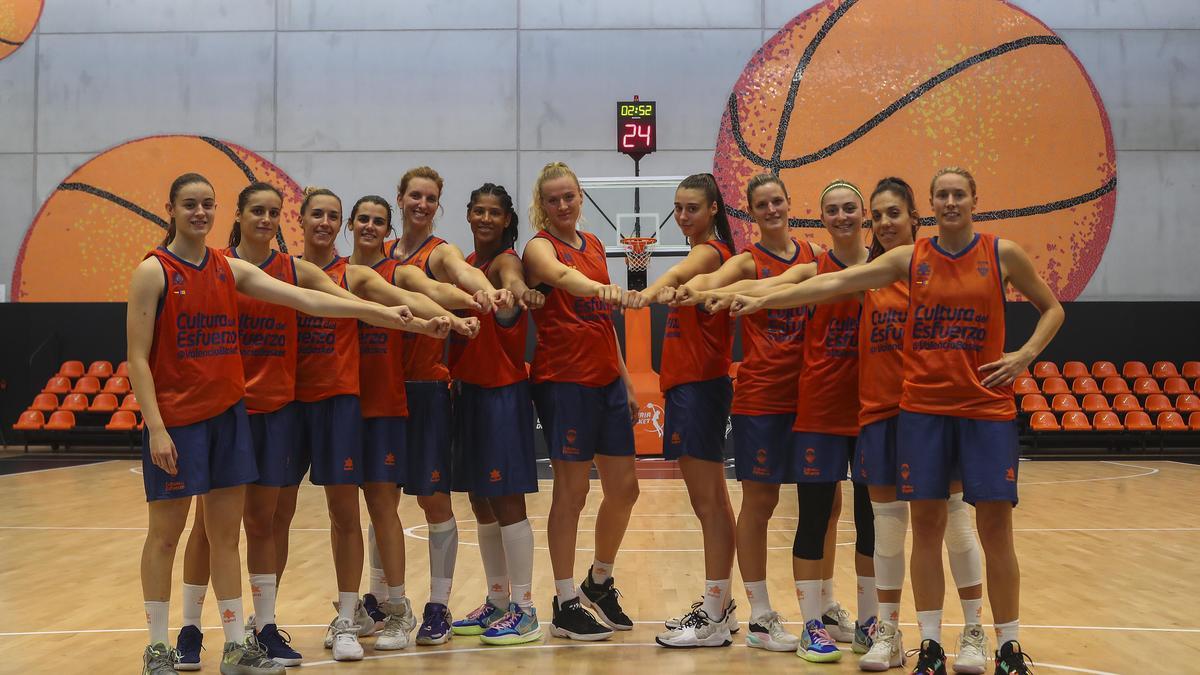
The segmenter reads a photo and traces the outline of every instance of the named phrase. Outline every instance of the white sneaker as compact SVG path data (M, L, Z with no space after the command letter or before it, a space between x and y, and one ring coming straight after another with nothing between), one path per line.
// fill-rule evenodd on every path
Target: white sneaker
M715 620L709 617L701 607L697 608L680 618L678 628L661 633L656 638L656 642L662 646L672 648L723 647L732 645L731 635L723 620Z
M954 672L973 675L982 675L986 670L988 649L986 633L980 624L967 624L960 635L957 652L953 668Z
M784 652L796 652L800 643L800 638L787 632L783 626L783 621L777 612L773 611L752 619L745 639L748 647L765 649L769 651Z
M844 643L853 643L855 630L855 623L849 612L843 609L837 602L822 615L822 622L830 636L837 642Z
M883 622L877 624L871 647L859 660L859 667L861 671L876 672L882 672L892 668L903 667L906 660L902 642L902 634L894 624Z
M389 602L381 603L379 607L387 616L383 629L379 632L374 645L376 650L383 651L405 649L411 645L411 639L410 634L416 626L415 616L412 611L410 602L406 596L397 602Z
M358 601L356 605L354 623L359 637L368 637L376 633L375 622L366 611L361 601ZM331 649L333 644L333 636L331 628L326 634L323 643L325 649ZM332 604L336 613L339 609L339 603L335 600ZM330 625L332 628L333 622Z
M731 634L735 634L741 629L736 616L736 602L731 598L725 609L724 616L725 625ZM682 620L692 612L703 606L702 600L693 603L688 611L677 617L667 619L664 623L665 628L669 630L677 630L680 626Z
M359 627L346 618L337 617L330 626L329 631L334 661L358 661L363 659L364 653L358 637Z

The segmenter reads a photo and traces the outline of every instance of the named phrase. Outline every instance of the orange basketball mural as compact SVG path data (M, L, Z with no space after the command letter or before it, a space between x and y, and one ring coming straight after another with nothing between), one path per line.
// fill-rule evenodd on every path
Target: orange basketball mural
M0 0L0 60L6 57L21 47L32 33L40 17L43 7L43 0Z
M747 212L743 188L754 173L774 172L784 180L792 200L791 221L800 236L826 243L816 201L824 185L839 177L855 182L867 193L882 176L897 175L909 181L917 192L919 208L928 214L928 183L938 168L955 164L972 170L980 188L975 220L979 228L1016 241L1027 250L1058 298L1076 299L1094 273L1109 238L1116 199L1116 160L1110 124L1100 97L1080 63L1055 33L1031 15L1001 0L962 0L953 4L931 0L848 0L818 4L789 22L751 58L728 100L713 163L741 247L759 235Z
M199 172L213 183L218 201L216 221L207 241L211 247L224 247L233 223L237 194L249 183L259 179L277 186L285 196L277 247L296 254L302 251L302 236L298 222L302 191L283 171L256 154L237 145L205 137L180 135L150 137L132 141L102 153L75 170L46 200L27 231L14 268L13 300L26 302L67 301L125 301L131 272L149 250L161 243L166 230L165 207L170 184L180 173Z

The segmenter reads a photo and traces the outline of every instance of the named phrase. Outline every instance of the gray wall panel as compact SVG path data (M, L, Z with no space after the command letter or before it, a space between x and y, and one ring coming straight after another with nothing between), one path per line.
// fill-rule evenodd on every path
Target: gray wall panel
M22 241L35 212L31 197L34 181L34 156L30 154L0 154L0 204L4 205L0 219L0 237L7 244L0 247L0 284L5 288L0 294L0 302L7 301L12 295L11 280L14 263Z
M521 0L521 28L757 28L761 26L761 4L759 0Z
M410 31L402 32L330 32L284 33L279 35L280 56L278 90L279 150L296 151L345 150L404 150L511 149L516 147L516 34L512 31Z
M29 42L0 62L0 152L30 152L34 150L35 90L36 40L32 37Z
M269 149L274 145L273 33L193 33L189 34L133 34L116 39L105 35L42 35L39 44L38 125L38 150L46 152L77 152L101 150L126 140L161 133L198 133L232 141L254 149Z
M49 0L45 3L38 29L44 33L67 33L201 31L246 31L273 30L275 26L275 0L211 0L182 2L165 0Z
M455 0L451 2L439 0L354 0L279 0L279 30L361 30L430 29L516 28L517 23L517 0Z
M39 208L56 188L61 183L74 171L96 155L88 153L39 153L34 182L32 186L35 203Z
M1192 0L1014 0L1011 4L1020 7L1053 29L1120 29L1200 28L1200 4ZM777 29L816 3L812 0L764 0L766 26ZM889 2L893 0L871 0L875 2Z

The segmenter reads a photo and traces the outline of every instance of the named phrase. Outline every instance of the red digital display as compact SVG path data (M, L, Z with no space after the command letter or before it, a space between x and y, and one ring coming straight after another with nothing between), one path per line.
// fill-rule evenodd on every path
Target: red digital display
M618 101L617 120L617 151L638 158L655 151L657 138L655 113L656 105L654 101Z

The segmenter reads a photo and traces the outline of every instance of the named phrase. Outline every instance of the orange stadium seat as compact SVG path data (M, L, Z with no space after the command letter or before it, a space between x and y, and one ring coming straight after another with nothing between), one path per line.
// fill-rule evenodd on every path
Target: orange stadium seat
M1033 369L1033 376L1038 379L1045 379L1051 377L1061 377L1058 367L1052 362L1046 361L1042 361L1036 363Z
M1040 394L1026 394L1021 399L1021 408L1023 412L1029 413L1050 411L1050 407L1045 397Z
M1049 377L1042 381L1042 390L1044 394L1052 395L1070 393L1070 389L1064 379L1060 377Z
M83 362L75 360L65 361L61 364L57 374L58 376L70 378L74 379L82 376L84 373Z
M1128 393L1132 393L1125 379L1119 376L1109 376L1104 379L1103 384L1103 393L1110 395Z
M1081 409L1075 397L1070 394L1059 394L1054 396L1051 405L1052 410L1057 412L1072 411L1077 411Z
M1063 414L1062 425L1064 431L1091 431L1092 427L1085 412L1075 411L1070 411Z
M1076 377L1072 384L1072 392L1077 395L1082 395L1100 393L1100 388L1095 379L1089 376Z
M1131 411L1126 414L1124 421L1125 427L1131 431L1153 431L1155 427L1146 413L1141 411Z
M110 420L105 427L109 431L131 431L137 428L137 420L135 414L131 412L123 410L116 410L113 414Z
M1140 377L1135 380L1133 387L1133 392L1139 395L1157 394L1162 393L1158 383L1154 378L1148 377Z
M100 360L91 363L88 368L87 375L95 377L98 379L104 379L110 377L113 373L113 368L111 362Z
M44 424L44 417L41 411L29 409L23 412L13 426L15 430L29 431L41 429Z
M1152 376L1158 379L1165 379L1171 377L1179 377L1180 374L1173 362L1167 361L1159 361L1154 363L1151 370Z
M74 413L66 410L60 410L53 413L43 428L47 430L69 430L74 428L75 424L75 420Z
M1166 396L1161 394L1151 394L1146 398L1145 405L1145 410L1150 413L1157 413L1167 411L1173 411L1174 407Z
M1102 380L1105 378L1115 376L1119 374L1114 363L1107 361L1098 361L1093 363L1091 370L1091 375L1098 380Z
M60 376L56 376L49 379L41 393L60 394L65 394L71 392L71 384L68 378Z
M1163 384L1163 389L1164 393L1174 396L1182 394L1191 393L1192 390L1187 381L1181 377L1170 377L1165 380Z
M1095 414L1093 420L1093 426L1098 431L1120 431L1125 429L1116 413L1109 411L1102 411Z
M1035 431L1059 431L1060 427L1053 413L1049 412L1037 412L1032 415L1030 422L1031 429Z
M1119 412L1139 411L1143 408L1135 395L1131 394L1118 394L1113 399L1113 409Z
M1200 361L1187 361L1182 364L1181 375L1185 378L1191 380L1200 378Z
M1140 377L1149 377L1150 373L1144 362L1138 361L1129 361L1123 365L1121 375L1127 379L1134 379Z
M39 411L44 413L48 413L58 409L59 403L58 397L54 394L48 393L38 393L35 397L29 409Z
M1086 394L1083 398L1082 405L1083 409L1088 412L1093 412L1108 411L1111 409L1107 399L1101 394Z
M82 412L88 410L88 400L86 395L73 393L65 396L59 409L74 412Z
M1175 409L1182 414L1200 411L1200 396L1191 393L1178 396L1175 403Z
M127 361L121 361L119 365L118 365L113 375L123 377L129 378L129 367Z
M108 413L117 409L117 400L115 395L108 393L100 393L95 396L87 411L97 413Z
M103 390L105 393L109 393L120 396L128 393L131 391L129 382L127 378L114 376L108 379L105 383Z
M1014 393L1017 395L1023 395L1041 393L1036 381L1028 377L1017 377L1014 383Z
M1192 431L1200 431L1200 412L1194 412L1189 415L1189 426Z
M1069 361L1064 364L1062 371L1062 377L1069 379L1073 379L1088 376L1089 371L1086 365L1080 361Z
M100 385L98 379L93 376L89 376L85 375L77 380L71 393L78 393L91 395L100 392Z
M1163 431L1186 431L1188 428L1183 419L1177 412L1169 411L1160 413L1157 418L1157 428Z
M140 412L140 406L134 394L130 393L125 396L122 400L120 407L121 410L125 410L137 413Z

